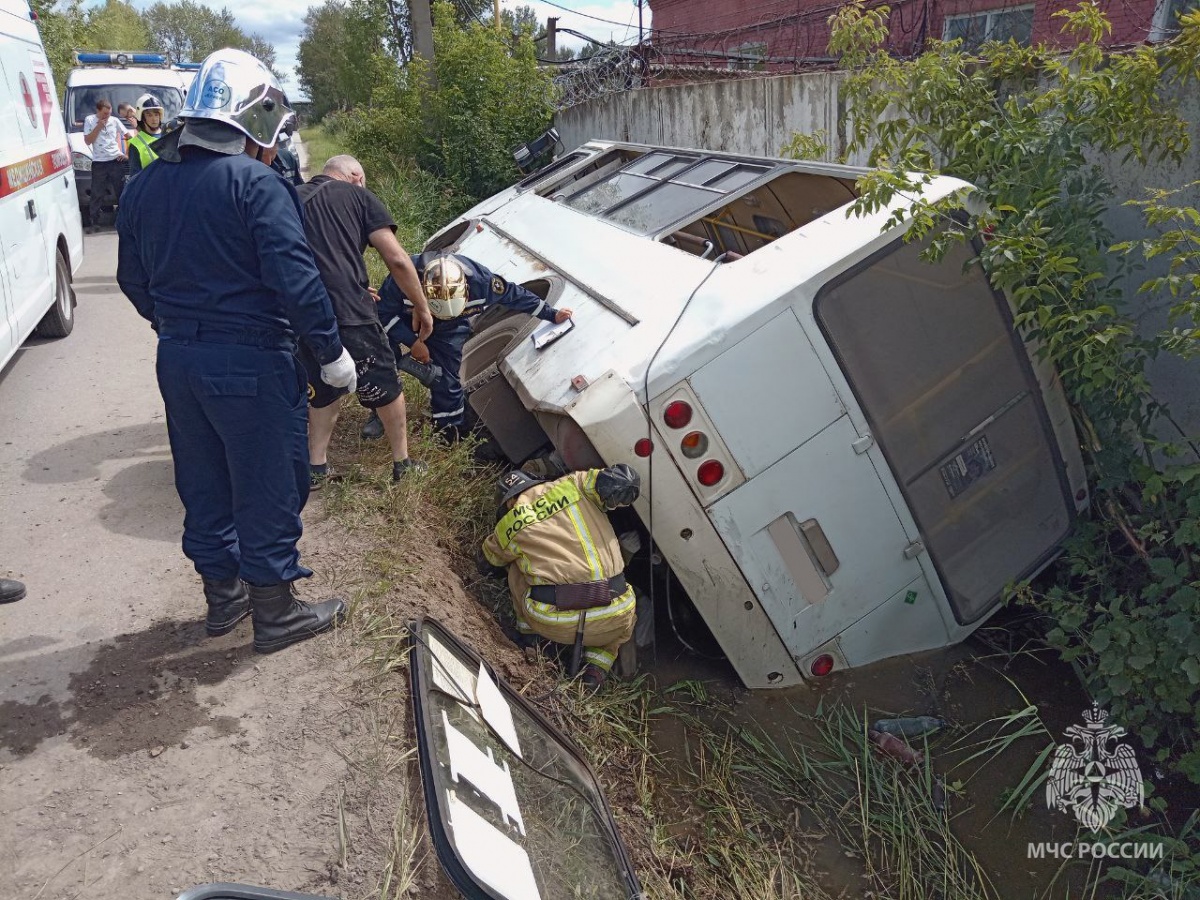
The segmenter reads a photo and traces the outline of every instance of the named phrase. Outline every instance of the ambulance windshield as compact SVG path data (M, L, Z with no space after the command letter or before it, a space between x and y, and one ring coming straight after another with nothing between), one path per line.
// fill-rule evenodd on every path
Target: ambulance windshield
M149 93L159 98L164 104L163 122L169 122L177 116L183 104L182 92L176 87L122 83L105 85L84 85L71 87L67 90L64 106L68 132L82 131L86 116L96 112L96 103L101 99L106 99L111 103L114 116L120 104L133 105L143 95Z

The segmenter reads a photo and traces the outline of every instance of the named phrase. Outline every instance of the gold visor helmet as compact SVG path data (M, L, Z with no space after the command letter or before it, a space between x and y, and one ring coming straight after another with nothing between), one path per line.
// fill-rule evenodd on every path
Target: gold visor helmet
M438 319L452 319L461 315L469 299L468 282L465 270L456 260L448 256L443 256L432 261L426 266L423 281L423 289L428 300L431 314Z

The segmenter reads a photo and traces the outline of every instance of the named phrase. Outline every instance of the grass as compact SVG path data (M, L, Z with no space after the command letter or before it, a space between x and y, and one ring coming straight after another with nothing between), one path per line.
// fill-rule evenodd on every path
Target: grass
M322 125L314 125L305 128L300 132L300 136L306 149L308 166L303 173L306 179L320 173L325 163L329 158L342 152L337 140L327 132Z
M575 737L601 778L634 860L646 896L655 900L687 900L718 897L752 897L763 900L821 900L828 896L819 883L789 811L773 808L752 795L753 781L743 770L742 754L729 735L720 735L688 710L687 703L711 707L713 703L693 683L661 691L645 676L632 681L611 683L597 696L586 697L572 687L554 692L543 701L558 726ZM650 736L657 720L666 719L686 731L687 759L673 760L656 751Z
M805 736L782 748L763 735L744 729L739 736L747 752L747 764L767 775L764 782L784 797L805 796L816 815L862 865L864 876L876 896L907 900L936 896L964 900L986 900L1000 895L978 863L957 839L946 816L932 804L932 775L926 767L911 772L874 752L866 734L866 723L860 713L842 705L809 716L797 716Z
M333 879L347 878L360 885L347 897L392 900L419 894L432 898L453 896L448 888L435 889L438 869L428 838L415 751L408 682L409 622L418 616L450 611L429 579L432 572L439 585L452 578L447 569L470 578L474 548L487 526L485 510L494 506L495 471L475 465L469 443L447 448L421 423L428 406L428 390L411 379L404 378L410 425L410 454L428 463L429 473L391 484L391 455L386 441L362 442L357 436L367 412L351 399L343 401L342 418L330 452L330 461L344 479L327 485L315 497L339 534L339 555L355 564L354 576L343 579L352 596L347 639L353 682L339 697L354 728L353 749L345 755L353 775L350 797L338 801ZM463 596L459 605L474 613L475 602Z

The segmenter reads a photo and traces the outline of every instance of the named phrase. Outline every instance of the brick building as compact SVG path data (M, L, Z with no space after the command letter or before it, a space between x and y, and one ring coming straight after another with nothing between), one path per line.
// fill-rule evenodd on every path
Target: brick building
M827 0L647 0L653 11L653 42L659 60L668 64L781 72L835 64L828 47L830 17L841 4ZM891 0L890 5L891 51L900 56L916 55L933 39L962 38L967 47L979 46L986 39L1014 38L1021 43L1063 44L1059 21L1051 17L1055 11L1075 5L1074 0ZM1109 46L1118 47L1166 39L1180 10L1195 7L1200 0L1100 0L1100 6L1113 24Z

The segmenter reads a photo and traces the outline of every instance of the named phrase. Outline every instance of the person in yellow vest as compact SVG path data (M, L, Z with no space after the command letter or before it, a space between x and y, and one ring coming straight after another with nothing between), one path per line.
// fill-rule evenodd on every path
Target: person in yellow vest
M519 633L528 640L535 634L562 645L582 644L582 681L593 691L604 683L620 647L633 636L636 618L635 592L623 575L624 562L618 538L605 512L634 503L640 492L640 476L626 464L619 464L605 468L575 472L548 483L517 469L501 477L497 490L501 501L500 518L493 532L483 541L481 562L498 574L506 567Z
M145 93L138 99L135 107L138 123L138 131L128 138L128 151L131 177L147 167L159 157L152 146L164 132L162 120L164 109L162 101L153 94Z

